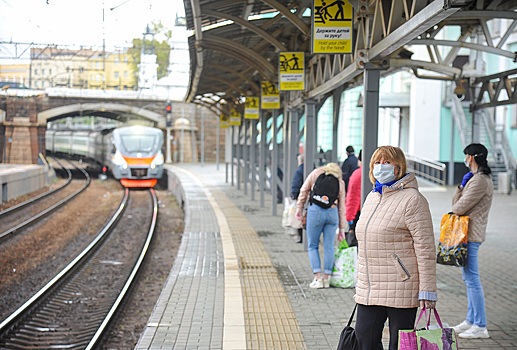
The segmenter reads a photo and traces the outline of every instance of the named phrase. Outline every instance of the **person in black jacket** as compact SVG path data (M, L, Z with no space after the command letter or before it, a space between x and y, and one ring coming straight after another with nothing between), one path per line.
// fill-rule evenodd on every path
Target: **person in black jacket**
M291 191L291 195L292 199L297 200L299 195L301 186L303 185L304 179L304 155L300 153L297 157L298 161L298 167L294 175L292 180ZM303 234L303 229L299 227L298 231L299 239L297 243L301 243L304 241L302 240Z
M350 145L346 148L347 158L343 163L341 168L342 170L342 177L345 184L345 192L346 190L347 192L348 188L349 179L353 172L359 167L358 164L358 160L355 155L353 146Z

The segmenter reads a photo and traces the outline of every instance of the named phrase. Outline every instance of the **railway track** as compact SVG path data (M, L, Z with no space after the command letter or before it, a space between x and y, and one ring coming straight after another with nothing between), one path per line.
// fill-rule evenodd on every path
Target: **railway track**
M89 175L85 170L75 167L85 176L85 181L83 185L78 188L71 188L69 193L59 192L70 184L72 180L72 175L70 170L65 168L68 174L68 178L67 183L55 190L47 192L41 195L0 212L0 217L1 221L0 228L0 243L18 232L42 219L75 197L89 186L91 180ZM44 198L54 204L47 206L42 206L40 202ZM52 196L58 197L52 201Z
M153 235L158 213L156 196L154 190L144 191L133 191L130 199L130 192L126 189L124 198L115 214L91 244L74 259L70 264L30 299L0 324L0 349L90 349L98 347L103 335L108 328L131 286L144 259ZM129 231L141 233L141 237L131 237L125 233Z

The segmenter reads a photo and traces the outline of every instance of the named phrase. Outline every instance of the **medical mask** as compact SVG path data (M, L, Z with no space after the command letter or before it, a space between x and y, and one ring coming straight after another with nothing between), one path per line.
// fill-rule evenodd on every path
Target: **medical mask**
M394 165L386 164L375 164L374 167L373 171L373 175L378 182L379 180L379 183L384 184L394 181L396 177L394 173L395 166Z
M464 162L465 166L468 168L470 168L469 162L465 159Z

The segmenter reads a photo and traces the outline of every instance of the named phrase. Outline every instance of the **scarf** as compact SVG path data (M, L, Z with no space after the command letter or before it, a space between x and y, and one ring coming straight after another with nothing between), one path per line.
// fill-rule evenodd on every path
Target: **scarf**
M390 186L397 182L399 180L395 180L384 184L381 184L377 179L374 187L373 192L379 192L382 196L382 188L385 186Z

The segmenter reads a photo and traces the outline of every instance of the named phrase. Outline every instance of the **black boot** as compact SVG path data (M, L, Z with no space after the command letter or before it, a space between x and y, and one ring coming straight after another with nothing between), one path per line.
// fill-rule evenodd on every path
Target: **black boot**
M298 229L299 239L297 242L298 243L303 243L303 229Z

